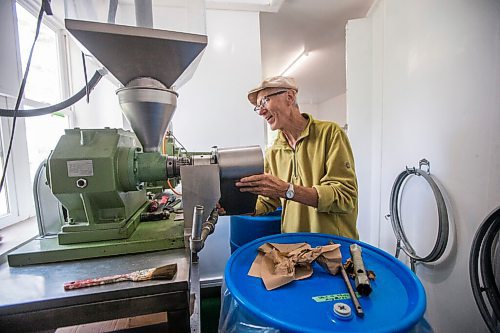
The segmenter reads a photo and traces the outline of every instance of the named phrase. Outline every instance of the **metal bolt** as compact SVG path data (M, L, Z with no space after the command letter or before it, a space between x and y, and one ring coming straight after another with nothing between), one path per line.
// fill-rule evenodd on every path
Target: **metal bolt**
M76 181L76 186L79 188L85 188L87 185L87 180L83 178L81 178Z

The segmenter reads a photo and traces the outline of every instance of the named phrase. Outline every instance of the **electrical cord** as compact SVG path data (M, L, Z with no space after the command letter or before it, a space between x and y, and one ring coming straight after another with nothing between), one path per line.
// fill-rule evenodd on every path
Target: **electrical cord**
M46 107L39 108L35 109L25 110L18 110L16 117L29 117L40 116L53 113L65 109L74 104L86 96L87 92L87 87L83 87L82 89L72 96L64 101L57 104ZM96 71L91 79L88 83L88 89L89 93L93 90L103 76L107 74L107 72L104 68ZM7 109L0 109L0 117L13 117L15 110Z
M86 63L85 54L82 52L81 51L83 67L85 84L86 94L86 100L88 104L90 102L89 95L90 93L88 84L88 80Z
M166 134L166 136L172 136L174 139L181 147L184 151L186 153L188 153L187 149L183 146L181 142L173 135L173 132L169 131Z
M37 24L36 29L34 40L30 51L26 67L17 98L14 110L13 117L12 128L8 148L6 157L4 161L2 177L0 181L0 191L2 191L4 184L7 171L8 164L10 157L12 146L16 125L17 119L17 114L23 97L31 62L34 49L39 34L44 13L47 12L48 15L52 14L50 7L49 1L42 1L42 3L37 20Z
M498 237L500 229L500 206L488 215L477 230L472 243L469 259L469 273L471 285L475 301L483 318L491 333L500 332L500 294L498 285L496 284L495 275L492 263L494 258L492 255L495 241L498 242ZM479 273L481 273L482 287L480 284L480 280ZM486 300L483 294L486 293ZM486 301L487 298L489 306Z
M411 267L413 272L415 272L415 262L419 261L428 263L436 261L442 256L447 246L449 230L449 223L446 205L442 194L439 188L428 171L426 172L420 169L412 168L406 168L406 170L400 173L396 179L391 191L390 202L390 218L393 230L397 240L397 245L395 257L398 258L401 248L411 260ZM399 208L402 191L406 180L411 175L421 176L427 181L431 188L435 197L437 205L439 218L437 239L433 248L429 254L423 257L419 256L411 245L404 231ZM420 161L420 166L425 165L429 166L429 162L425 159Z

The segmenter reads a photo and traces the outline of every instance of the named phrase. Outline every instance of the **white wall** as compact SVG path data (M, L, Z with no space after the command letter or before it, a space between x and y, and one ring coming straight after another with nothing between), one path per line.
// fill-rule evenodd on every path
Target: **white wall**
M322 120L331 121L335 122L341 126L344 126L346 123L346 94L342 94L331 98L319 104L305 103L300 103L300 92L299 94L299 107L301 112L311 114L315 119Z
M425 157L431 162L431 172L444 188L450 205L449 210L457 232L446 256L439 264L417 266L417 272L427 291L427 308L426 317L436 332L487 332L472 295L468 271L468 259L472 238L480 223L489 212L500 204L500 157L498 153L500 146L500 115L498 110L500 103L500 2L493 0L470 1L466 0L380 0L363 22L349 22L347 38L347 92L349 131L357 161L359 182L370 184L364 193L371 205L362 205L360 196L360 216L371 222L369 239L377 239L381 248L393 253L396 241L390 225L383 217L388 211L390 191L395 178L406 166L418 166L418 161ZM422 249L429 248L435 236L436 205L425 182L412 179L403 199L402 208L409 236ZM360 161L371 161L369 169L359 169ZM369 50L368 56L357 53L363 49ZM371 149L363 149L367 142L371 142Z
M225 147L249 145L259 145L264 146L264 135L265 127L262 119L252 110L252 106L247 100L247 92L261 81L260 40L259 16L257 12L230 11L218 10L207 10L207 33L209 40L207 48L199 65L192 79L184 86L179 89L178 107L173 119L174 132L178 138L188 150L203 151L214 145Z
M349 132L350 141L353 151L358 182L358 213L357 226L361 240L378 246L378 225L372 217L378 216L378 212L372 210L378 207L377 196L372 197L372 191L380 184L372 184L372 179L380 179L371 174L379 169L376 168L381 164L375 161L376 155L371 152L377 152L381 147L373 147L376 140L372 139L373 135L372 131L375 110L372 106L371 79L372 47L371 20L365 19L349 20L346 29L346 85L347 113L346 117L349 124Z
M298 101L300 112L303 113L311 114L313 117L313 118L318 119L319 115L318 108L318 104L308 103L300 103L300 96Z
M344 126L346 123L346 95L345 93L331 98L318 105L318 119L322 120L326 120L335 122L341 126Z

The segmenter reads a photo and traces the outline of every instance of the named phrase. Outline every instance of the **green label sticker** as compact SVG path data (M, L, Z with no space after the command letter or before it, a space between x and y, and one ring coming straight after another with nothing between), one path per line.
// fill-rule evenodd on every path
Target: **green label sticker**
M335 294L319 296L312 297L312 299L316 302L338 301L343 300L349 299L351 298L349 294L350 293L338 293L340 294ZM355 293L358 298L359 298L362 296L357 292Z

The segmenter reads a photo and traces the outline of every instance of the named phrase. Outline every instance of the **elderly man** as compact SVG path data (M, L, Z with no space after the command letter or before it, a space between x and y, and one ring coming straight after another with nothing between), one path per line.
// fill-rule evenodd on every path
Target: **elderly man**
M315 120L309 114L301 114L297 102L298 88L293 78L277 76L264 80L261 85L249 92L248 99L255 106L254 110L267 121L272 130L279 130L278 137L270 148L266 151L265 164L265 173L242 178L236 185L244 192L249 192L259 195L254 214L259 215L274 211L278 207L282 206L282 232L316 232L332 234L358 239L356 224L357 212L357 182L355 173L353 156L348 139L344 131L335 123Z

